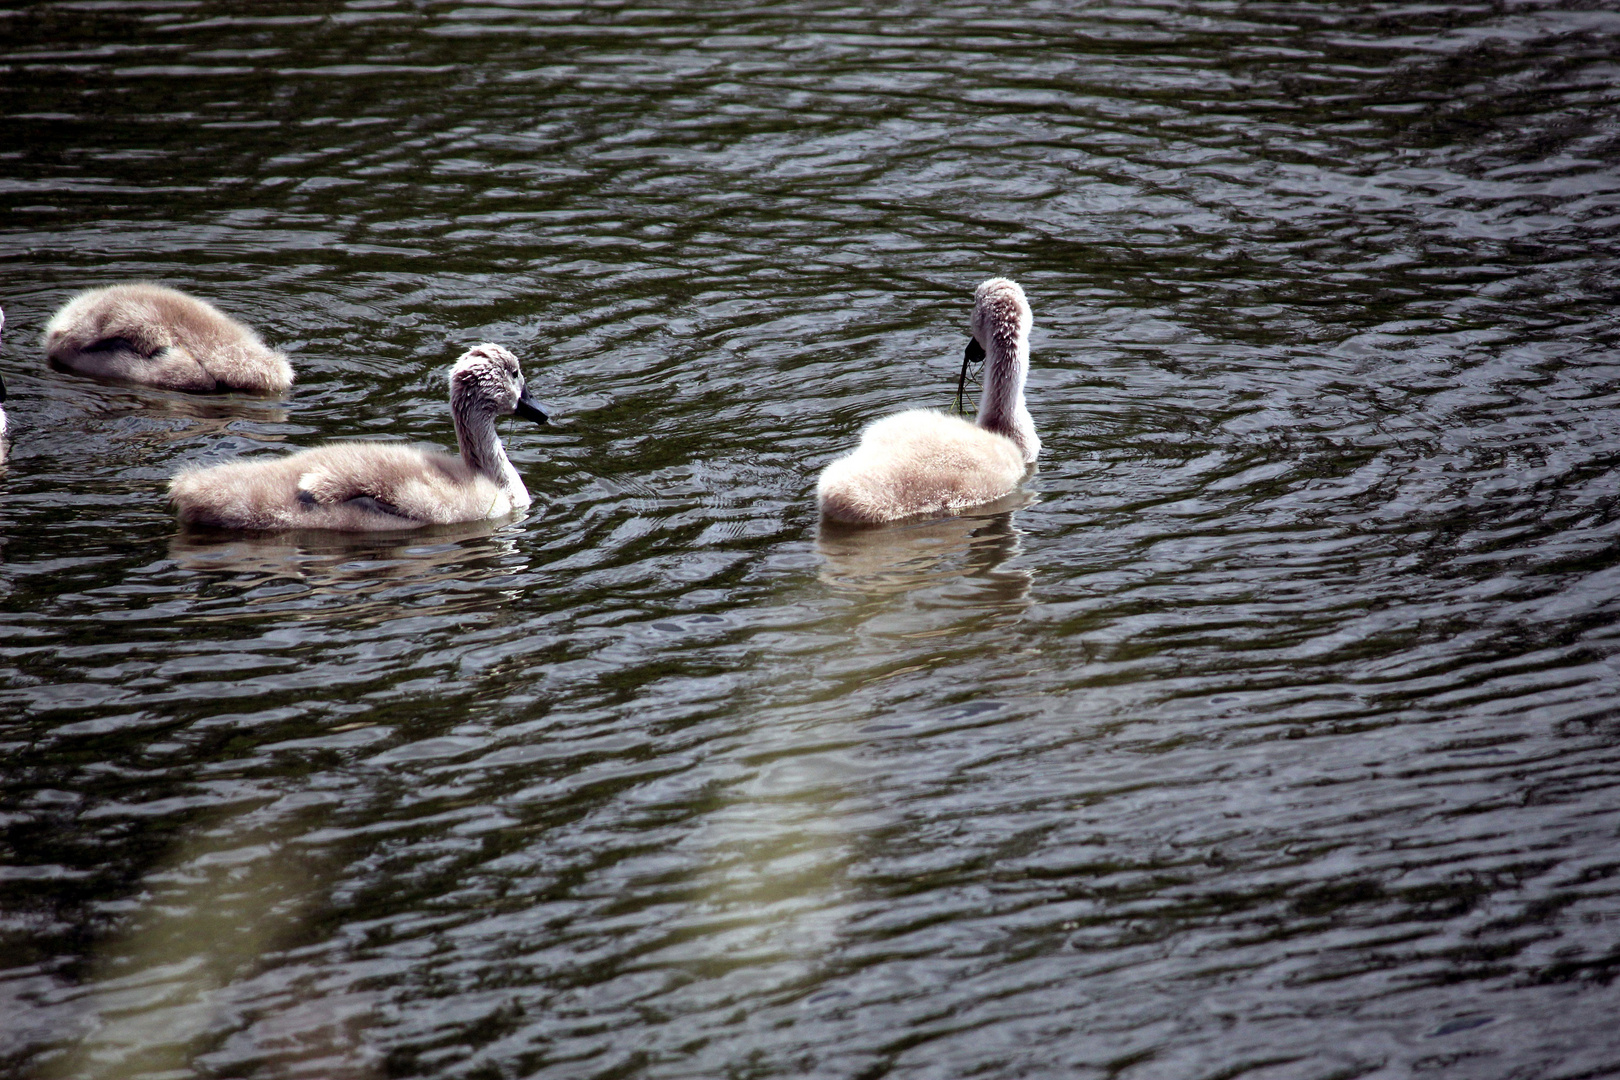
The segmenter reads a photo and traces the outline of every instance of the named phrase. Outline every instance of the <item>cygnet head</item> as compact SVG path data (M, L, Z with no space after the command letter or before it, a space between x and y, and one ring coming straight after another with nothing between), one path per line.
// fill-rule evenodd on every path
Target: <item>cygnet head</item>
M514 492L522 492L522 503L527 506L527 495L520 478L501 446L495 427L495 417L513 413L541 424L548 423L545 413L529 398L516 357L504 347L493 343L482 343L467 350L452 368L449 378L451 410L459 447L464 460L471 466L497 479Z
M1027 365L1027 339L1032 326L1032 313L1021 286L1008 278L991 278L976 288L971 323L972 336L989 352L993 343L1002 343L1007 354L1018 353L1022 344L1023 359Z
M547 417L528 395L517 358L503 346L492 343L482 343L467 350L458 360L449 374L450 397L453 410L458 417L480 414L491 417L513 413L539 423L548 423Z

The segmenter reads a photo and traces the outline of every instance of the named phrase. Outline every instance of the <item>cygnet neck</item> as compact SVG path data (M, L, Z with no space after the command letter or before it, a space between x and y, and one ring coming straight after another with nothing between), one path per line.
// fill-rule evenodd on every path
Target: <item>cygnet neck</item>
M1041 445L1025 401L1024 386L1028 370L1029 354L1027 337L1015 326L998 326L988 334L989 340L981 342L986 354L983 383L977 418L978 426L1009 438L1021 449L1026 462L1036 461Z
M461 456L470 467L496 481L511 496L514 505L527 505L530 501L525 485L506 453L496 430L496 411L486 402L462 391L457 387L451 394L451 411Z

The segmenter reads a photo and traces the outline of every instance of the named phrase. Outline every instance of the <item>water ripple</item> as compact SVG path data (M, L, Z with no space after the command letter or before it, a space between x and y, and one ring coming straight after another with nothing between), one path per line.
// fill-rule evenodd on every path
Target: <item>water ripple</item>
M1123 1076L1602 1075L1613 1069L1620 895L1616 888L1620 382L1614 272L1620 227L1618 15L1585 4L986 6L976 0L885 7L387 3L150 3L38 3L1 15L3 371L14 438L0 493L0 1072L21 1076ZM442 370L461 348L488 337L511 344L558 423L502 432L537 501L525 519L391 538L179 534L161 496L175 469L351 436L451 444ZM950 400L973 284L994 272L1019 278L1036 308L1030 402L1047 449L1026 494L959 518L856 533L817 525L815 471L882 411ZM87 382L45 368L34 343L50 312L79 287L153 277L214 297L292 355L301 379L287 402L211 401Z

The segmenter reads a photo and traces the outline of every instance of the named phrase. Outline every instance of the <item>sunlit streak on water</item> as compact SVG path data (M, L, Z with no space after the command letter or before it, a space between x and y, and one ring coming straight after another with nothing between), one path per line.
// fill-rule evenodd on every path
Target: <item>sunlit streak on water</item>
M1591 4L904 7L167 4L136 5L37 4L0 13L0 290L12 449L0 490L0 1073L35 1076L1114 1076L1604 1075L1617 1060L1620 527L1620 324L1616 320L1620 17ZM509 344L558 424L501 429L536 503L520 519L405 537L225 536L179 531L162 493L176 469L352 437L451 444L443 369L477 340ZM817 524L814 476L878 415L951 400L974 284L995 273L1019 279L1035 310L1029 402L1046 450L1024 497L955 518L856 532ZM214 299L293 357L300 380L286 400L204 399L94 383L45 367L34 342L53 309L81 287L155 278Z

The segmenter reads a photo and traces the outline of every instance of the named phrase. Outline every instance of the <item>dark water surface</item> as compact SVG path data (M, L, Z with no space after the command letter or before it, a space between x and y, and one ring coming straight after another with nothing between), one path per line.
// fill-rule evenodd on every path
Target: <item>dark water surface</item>
M16 443L0 488L0 1070L15 1077L1118 1077L1124 1079L1620 1075L1620 16L1603 3L799 4L29 3L0 12L0 361ZM161 493L174 470L346 435L452 443L442 370L478 339L511 345L557 426L502 425L537 502L524 520L390 540L180 535ZM1036 311L1030 405L1047 450L1025 504L865 534L817 531L814 474L884 410L949 401L974 284L995 273L1020 279ZM258 326L301 372L287 401L208 400L102 385L45 368L37 335L73 290L141 276L197 291Z

